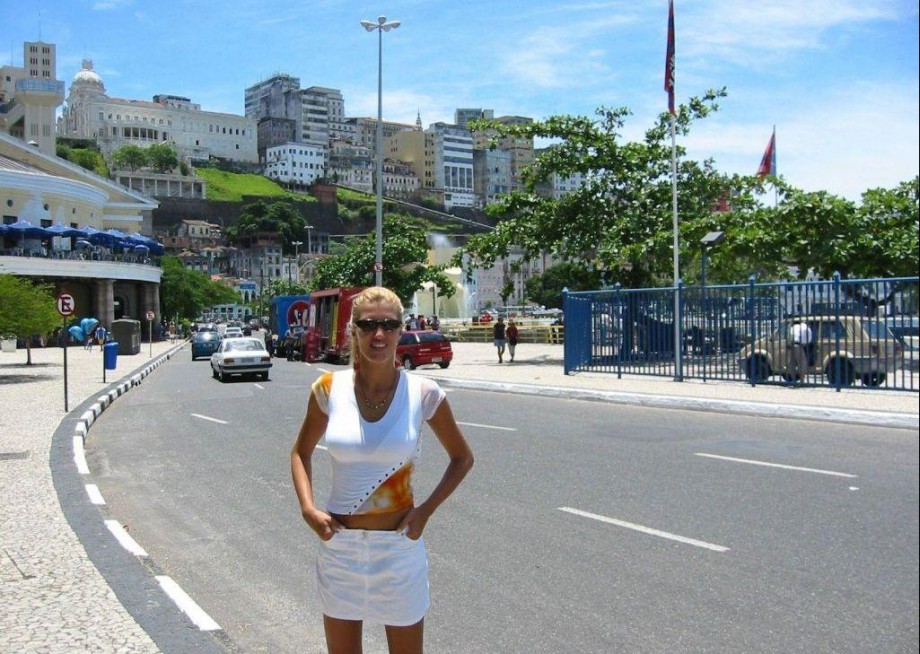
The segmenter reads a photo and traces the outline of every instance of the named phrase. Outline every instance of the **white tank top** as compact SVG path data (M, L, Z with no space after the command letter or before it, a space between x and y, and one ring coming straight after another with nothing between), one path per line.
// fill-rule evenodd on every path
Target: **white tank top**
M412 507L414 503L411 484L411 475L419 456L422 421L430 419L445 396L444 392L433 380L400 370L393 398L385 414L378 421L370 422L361 417L354 389L354 371L350 369L322 375L312 386L319 407L329 416L324 439L332 460L332 489L327 505L328 512L343 515L383 513Z

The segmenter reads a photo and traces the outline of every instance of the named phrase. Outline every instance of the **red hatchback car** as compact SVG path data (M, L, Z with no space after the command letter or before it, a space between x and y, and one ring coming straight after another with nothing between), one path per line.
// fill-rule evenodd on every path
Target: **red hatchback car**
M453 354L450 341L441 332L431 331L407 331L402 334L397 347L397 359L406 369L411 370L421 365L436 364L443 368L447 368L452 360Z

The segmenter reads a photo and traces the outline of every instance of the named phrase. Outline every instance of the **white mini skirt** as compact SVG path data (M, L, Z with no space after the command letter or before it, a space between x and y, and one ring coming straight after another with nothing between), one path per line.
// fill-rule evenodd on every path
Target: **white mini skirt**
M391 626L408 626L419 622L424 616L429 606L428 562L423 538L414 541L401 533L393 531L340 530L328 541L320 541L317 562L318 593L323 613L333 618L364 621Z

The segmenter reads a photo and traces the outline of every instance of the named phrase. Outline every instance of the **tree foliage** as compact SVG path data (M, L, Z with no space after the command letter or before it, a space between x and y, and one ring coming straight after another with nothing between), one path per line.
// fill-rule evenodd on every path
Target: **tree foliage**
M454 262L466 261L467 268L492 265L516 246L524 249L524 259L534 259L546 252L563 261L601 272L603 283L635 287L673 283L673 224L671 154L669 115L662 114L639 142L622 142L621 133L630 110L601 108L595 120L584 117L559 116L525 125L503 125L484 120L473 123L472 127L501 137L544 138L559 141L539 155L523 176L524 189L510 194L489 210L500 220L494 232L472 237ZM789 185L781 178L719 174L712 159L700 162L687 159L683 148L678 145L677 179L679 207L680 277L690 285L699 279L702 237L709 231L724 231L725 241L708 253L707 278L716 283L741 282L753 274L763 281L805 276L811 269L827 279L836 271L846 278L917 274L918 265L918 179L893 188L866 191L861 206L826 192L804 192ZM678 108L675 131L678 137L686 136L695 122L718 110L717 102L727 92L714 89ZM563 178L582 174L586 182L577 190L559 199L547 198L539 191L555 174ZM763 202L773 189L778 202L772 206ZM717 211L717 206L728 203L729 211Z
M220 281L212 281L206 273L186 269L179 258L172 256L164 256L160 262L163 270L160 286L160 302L163 316L170 319L177 317L181 319L196 320L204 308L218 304L230 304L240 300L239 294L231 287Z
M61 324L61 318L56 309L54 294L50 287L33 283L28 279L0 273L0 337L6 338L18 336L26 339L27 347L32 336L47 334ZM31 365L31 352L29 348L26 362Z
M112 153L111 160L114 168L119 169L126 169L131 171L135 171L146 166L148 162L147 150L135 145L125 145Z
M279 236L282 246L282 250L285 255L293 255L299 249L294 244L295 240L304 243L307 221L289 202L279 201L268 203L260 200L247 206L236 225L231 226L226 229L228 239L231 243L248 246L255 242L260 234L273 234Z
M564 288L572 291L597 290L602 284L600 272L595 269L590 269L580 264L573 262L568 262L549 267L542 275L529 278L525 283L527 299L547 308L562 308L562 292Z
M174 148L166 143L155 143L147 148L147 159L151 167L158 173L169 173L178 166L178 157Z
M423 288L426 282L433 282L438 289L439 296L448 298L454 295L455 289L443 271L444 266L428 266L427 261L426 225L409 216L400 214L385 215L383 227L383 284L394 291L407 307L415 293ZM344 286L369 286L375 283L374 265L376 257L376 240L374 233L347 240L345 251L337 256L326 257L318 263L310 288L314 290Z

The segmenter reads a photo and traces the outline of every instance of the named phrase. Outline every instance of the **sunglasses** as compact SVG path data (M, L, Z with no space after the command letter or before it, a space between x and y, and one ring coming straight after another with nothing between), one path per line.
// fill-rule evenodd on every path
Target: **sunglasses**
M373 319L360 319L353 322L362 332L369 333L376 333L378 329L382 328L386 332L394 331L402 326L402 322L397 319L383 319L379 320Z

